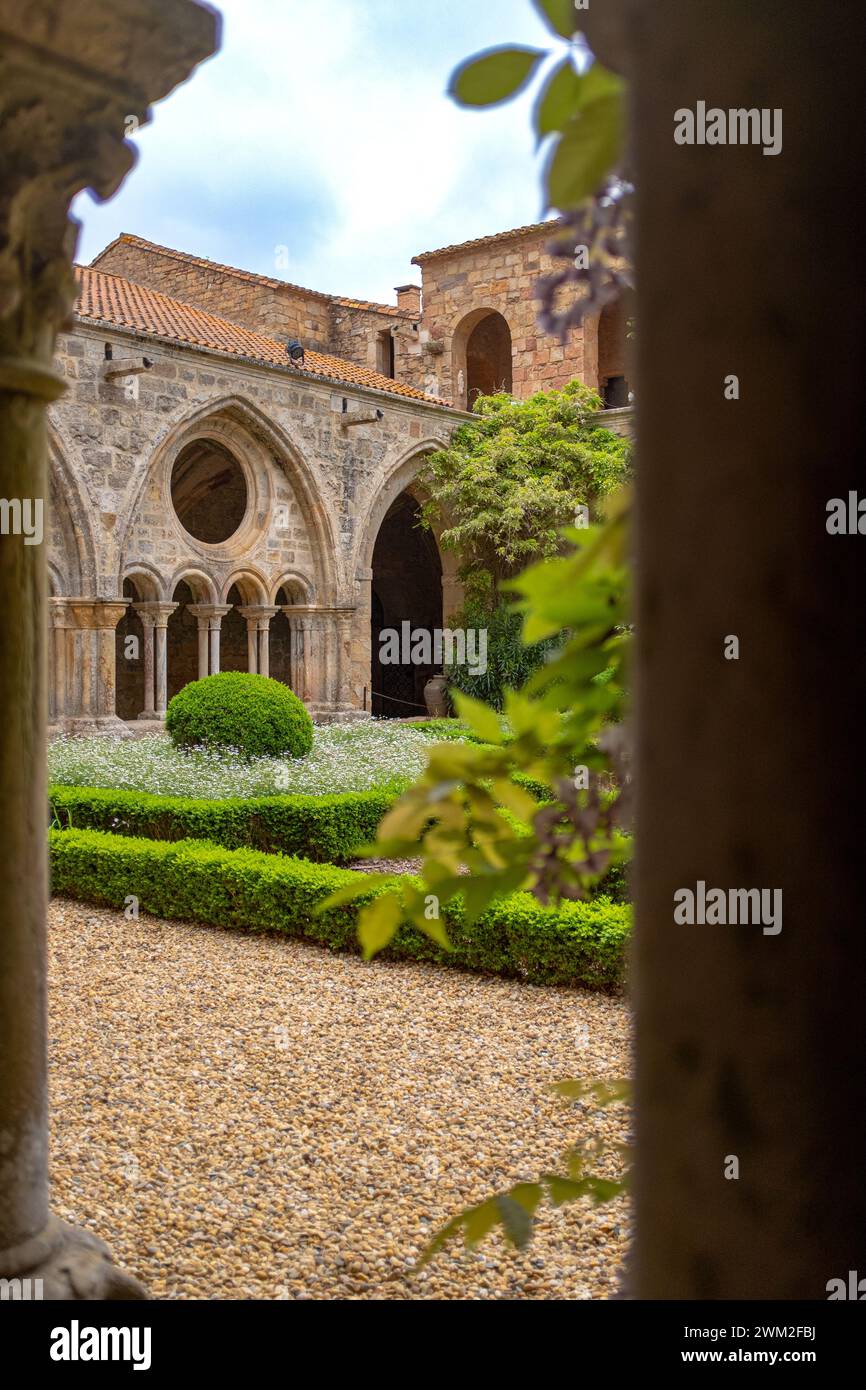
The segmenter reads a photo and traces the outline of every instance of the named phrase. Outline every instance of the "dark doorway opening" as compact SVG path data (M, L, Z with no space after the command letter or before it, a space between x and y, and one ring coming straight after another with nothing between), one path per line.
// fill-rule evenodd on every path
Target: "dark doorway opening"
M169 700L187 684L198 679L198 625L196 617L189 612L188 606L196 601L188 584L181 580L175 588L171 600L179 606L169 615L167 630L167 690Z
M629 405L628 358L628 324L634 313L633 298L629 293L605 307L600 316L598 331L598 356L599 392L607 409L618 408Z
M115 646L116 688L116 713L121 720L128 721L136 719L145 709L144 668L144 630L141 618L131 605L135 602L140 602L142 597L132 580L127 578L123 583L122 595L131 602L117 626Z
M269 659L270 677L292 687L292 635L289 620L285 612L280 611L271 620L269 631ZM280 588L273 603L281 608L292 603L284 587Z
M393 336L389 329L378 334L376 346L377 352L377 371L382 375L391 379L395 379L395 344Z
M411 654L411 638L427 632L431 646L443 620L441 560L433 533L418 526L420 508L415 498L405 492L396 499L383 520L374 549L371 609L371 707L374 718L416 718L425 714L424 685L438 669L433 660L422 662L403 659ZM401 648L399 661L389 660L395 643L388 640L388 633L395 633ZM403 623L409 623L410 640L405 642Z
M247 673L249 669L248 654L248 632L246 619L238 612L238 606L243 605L243 598L237 585L233 585L225 598L225 603L233 605L228 614L223 617L221 625L220 650L220 671Z
M507 321L500 313L493 311L480 320L470 334L467 344L467 399L470 410L479 395L487 395L503 392L510 394L513 387L511 334Z

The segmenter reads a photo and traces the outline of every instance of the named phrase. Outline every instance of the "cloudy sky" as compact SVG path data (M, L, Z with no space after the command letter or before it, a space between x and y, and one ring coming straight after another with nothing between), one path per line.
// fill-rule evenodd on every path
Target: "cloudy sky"
M221 0L224 23L222 50L154 111L152 124L135 137L140 163L118 195L101 207L84 194L73 208L82 225L77 258L86 262L123 230L168 246L333 293L393 301L393 286L419 278L410 258L418 252L538 220L540 213L539 169L530 132L530 96L489 112L461 111L444 93L455 64L481 48L512 41L546 48L551 39L528 0L301 0Z

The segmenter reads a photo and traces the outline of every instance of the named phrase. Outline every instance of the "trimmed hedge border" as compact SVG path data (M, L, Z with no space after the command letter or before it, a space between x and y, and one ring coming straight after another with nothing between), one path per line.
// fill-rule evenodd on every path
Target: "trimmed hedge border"
M385 790L321 795L286 794L256 798L202 799L162 796L127 790L54 785L49 792L49 805L61 828L90 829L160 841L204 840L229 849L251 848L265 852L300 856L318 863L345 864L355 859L358 848L375 840L380 822L401 793ZM629 902L626 865L611 868L589 893L591 898L608 897L615 903Z
M49 804L62 827L89 829L162 841L206 840L231 850L244 848L298 855L323 863L350 862L359 846L375 840L380 821L398 798L399 792L369 791L318 796L287 794L256 798L203 799L163 796L126 790L54 785L49 790Z
M314 904L349 881L351 871L251 849L229 850L202 841L159 842L96 831L68 829L49 833L53 892L121 911L129 895L137 898L141 909L167 919L193 920L211 925L303 937L334 950L357 950L356 904L334 908L319 917L313 915ZM629 909L602 898L586 903L568 903L555 910L542 908L529 894L517 893L493 905L476 923L466 926L457 907L450 906L442 912L455 951L445 952L413 926L403 926L384 955L497 974L541 985L566 985L615 990L623 984L631 916Z

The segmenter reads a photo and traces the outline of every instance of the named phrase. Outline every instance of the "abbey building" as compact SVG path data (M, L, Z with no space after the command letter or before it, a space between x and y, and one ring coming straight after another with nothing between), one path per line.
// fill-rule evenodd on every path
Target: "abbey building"
M537 331L535 284L551 264L546 250L551 228L541 224L416 256L421 283L398 286L393 305L330 296L123 235L78 273L78 297L73 318L58 342L58 368L69 389L50 411L51 499L45 515L51 585L50 718L55 732L130 731L162 720L168 699L188 681L221 669L258 671L288 683L319 719L422 714L424 685L434 669L379 664L377 636L383 628L441 628L461 600L454 558L415 525L420 497L415 480L425 455L444 444L478 394L504 388L520 398L578 377L598 390L609 409L605 424L626 433L630 426L625 361L625 305L613 305L560 345Z

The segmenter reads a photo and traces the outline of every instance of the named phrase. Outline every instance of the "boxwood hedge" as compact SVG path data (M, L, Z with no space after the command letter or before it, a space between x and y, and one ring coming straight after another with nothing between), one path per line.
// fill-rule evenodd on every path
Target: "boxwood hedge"
M335 950L357 950L355 923L357 903L314 915L315 904L348 881L349 870L249 849L231 850L201 841L160 842L89 830L50 831L53 892L119 910L134 895L141 909L165 918L191 920L218 926L271 931L307 938ZM454 951L445 952L413 926L403 926L387 952L391 957L428 961L517 978L537 984L617 989L623 981L630 922L629 908L602 899L544 909L528 894L518 893L495 904L475 923L467 926L458 906L445 908L444 915Z
M211 800L152 795L135 791L53 785L49 792L52 817L60 827L87 828L160 840L203 839L230 849L247 847L265 851L295 854L320 862L341 863L350 861L358 847L375 839L378 825L396 799L396 793L373 791L318 796L285 794L268 797Z
M279 756L303 757L312 750L314 733L311 717L298 697L283 683L254 673L238 672L220 672L186 684L169 702L165 727L174 744L179 747L213 746L233 748L246 757Z
M158 840L196 839L209 841L229 849L248 848L300 856L320 863L345 864L354 860L358 848L375 840L379 824L399 795L385 790L323 795L285 794L255 798L200 799L154 795L136 791L55 785L49 790L51 821L60 828L85 828ZM589 896L605 896L616 902L628 902L627 867L617 864L597 883Z

